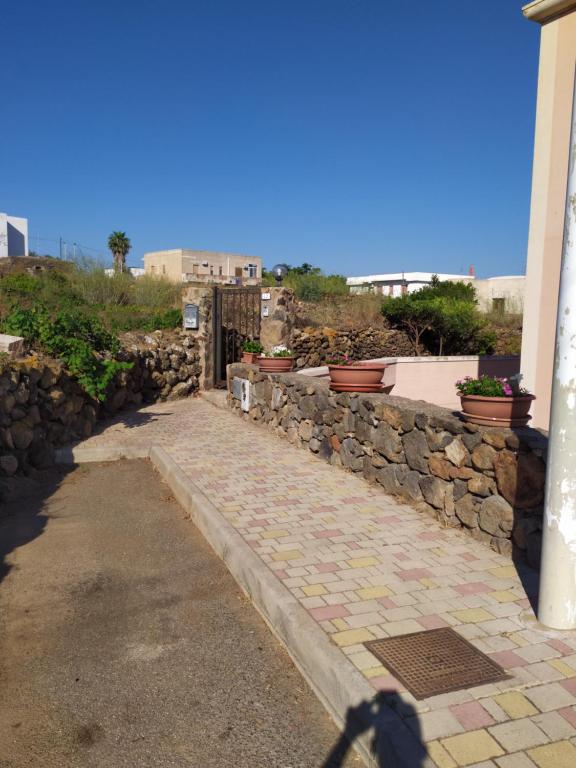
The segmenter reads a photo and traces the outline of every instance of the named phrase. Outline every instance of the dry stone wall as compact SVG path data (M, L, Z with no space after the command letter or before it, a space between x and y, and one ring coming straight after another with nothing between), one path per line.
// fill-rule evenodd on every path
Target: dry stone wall
M106 401L102 404L91 398L68 373L61 362L32 354L4 365L0 372L0 498L3 490L3 480L17 474L33 475L37 471L53 465L55 448L92 434L97 421L107 417L126 407L134 407L159 400L171 400L189 395L197 389L200 370L196 341L183 332L173 331L146 335L129 334L123 340L121 359L133 363L131 370L121 372L110 386Z
M292 335L291 346L296 356L296 365L297 369L320 366L332 358L345 355L357 360L363 360L384 357L402 357L414 355L413 347L407 335L400 331L383 329L367 328L351 331L338 331L328 328L318 329L309 328L301 330L295 330Z
M229 367L229 405L247 420L265 424L277 434L310 451L321 459L362 475L367 481L381 485L385 491L432 515L449 527L460 528L505 555L520 554L537 567L540 551L547 439L532 429L513 430L480 427L463 422L450 411L423 402L383 395L336 394L330 391L327 382L295 374L275 375L261 374L256 367L237 364ZM234 378L251 381L249 410L243 413Z

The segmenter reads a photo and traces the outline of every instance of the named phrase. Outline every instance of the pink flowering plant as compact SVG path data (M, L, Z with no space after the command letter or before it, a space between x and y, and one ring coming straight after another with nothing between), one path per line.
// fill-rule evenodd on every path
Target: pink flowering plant
M523 396L529 394L527 390L520 386L522 375L518 374L515 376L501 378L484 375L477 378L468 376L456 382L456 388L459 394L464 395L475 395L487 397L506 397Z
M327 365L348 366L354 365L356 361L350 357L346 355L336 356L332 358L327 359L326 362Z

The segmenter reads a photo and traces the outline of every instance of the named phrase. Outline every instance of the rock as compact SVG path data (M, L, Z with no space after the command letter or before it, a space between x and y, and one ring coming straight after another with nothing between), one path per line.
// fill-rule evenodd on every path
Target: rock
M412 412L398 408L385 403L377 403L375 406L375 414L378 419L385 422L397 431L403 432L407 432L413 429L414 425L414 415Z
M486 444L481 444L474 449L471 456L472 464L476 469L485 470L491 470L493 467L494 459L498 453L492 447Z
M348 437L343 440L340 455L343 466L351 469L354 471L361 471L363 468L363 451L359 443L355 439Z
M271 410L277 411L281 408L284 403L284 395L282 390L280 386L275 386L272 388L271 403Z
M301 439L308 441L312 438L313 430L314 425L312 421L307 420L303 420L300 424L298 430L298 434Z
M53 366L46 366L39 381L39 386L43 389L48 389L54 386L58 382L60 378L63 370L59 367Z
M377 471L376 476L377 481L381 484L386 492L390 494L398 494L401 488L397 473L397 465L392 465Z
M317 453L319 452L321 445L321 441L316 438L311 438L309 442L309 448L312 452Z
M422 494L419 483L421 475L416 471L409 471L403 478L401 484L401 494L412 501L417 501L422 499Z
M10 428L10 432L15 448L19 450L26 450L32 441L34 436L32 429L31 429L20 421L13 423Z
M18 462L17 458L13 455L5 455L0 457L0 470L3 474L7 476L11 476L15 474L18 468Z
M465 527L470 528L474 528L478 527L478 509L476 504L472 495L467 494L455 503L455 514Z
M472 493L479 496L486 497L496 492L496 483L490 478L481 474L477 474L468 481L468 490Z
M54 465L55 461L55 456L54 447L45 441L34 441L31 445L28 454L31 464L38 469L46 469Z
M404 461L403 445L401 439L398 434L390 425L385 422L381 422L378 427L372 430L371 437L371 442L375 450L391 461L399 463Z
M543 460L531 453L522 453L517 456L507 449L499 452L494 461L495 474L499 493L514 507L524 509L537 507L543 501L544 495L546 469Z
M340 451L341 447L341 442L339 438L335 435L332 435L329 439L330 444L333 451L338 452Z
M452 485L453 489L454 500L457 501L467 494L468 492L467 482L459 479L455 479Z
M444 509L445 505L445 497L447 484L443 481L436 477L430 476L425 476L420 478L419 483L423 496L427 503L438 509Z
M192 383L184 381L177 384L171 389L170 393L167 398L170 402L171 401L179 399L186 397L190 392L192 388Z
M475 432L477 433L469 433L461 435L461 439L467 449L471 451L478 445L482 442L482 437L481 433Z
M427 426L426 425L425 432L430 450L434 452L441 451L453 440L453 436L450 433L443 430L439 431L434 430Z
M461 467L469 460L469 452L464 445L461 438L454 438L451 442L447 444L444 451L447 458L455 467Z
M506 438L504 434L500 431L492 430L485 430L482 434L482 438L484 442L496 449L500 450L506 447Z
M513 509L507 501L500 496L490 496L483 501L480 507L479 516L479 526L485 531L493 535L502 536L512 531L514 519Z
M415 429L410 432L404 434L401 438L407 463L411 469L416 470L421 473L428 474L428 463L427 458L430 454L427 441L424 433L417 429Z
M490 540L490 545L494 550L503 555L507 557L512 557L513 549L512 543L510 539L502 538L495 536Z
M451 480L450 471L451 465L440 456L434 454L428 458L428 464L430 473L445 480Z

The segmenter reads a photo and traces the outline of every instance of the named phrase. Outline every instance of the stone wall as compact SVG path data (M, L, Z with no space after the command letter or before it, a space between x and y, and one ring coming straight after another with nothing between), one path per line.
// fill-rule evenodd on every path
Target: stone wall
M407 335L400 331L382 329L368 328L352 331L338 331L328 328L317 329L311 328L296 330L292 333L291 346L295 353L296 359L296 367L299 369L323 365L327 360L339 356L346 355L356 360L363 360L384 357L405 357L414 355L413 347Z
M98 420L108 417L124 407L134 407L159 400L169 400L187 396L197 389L200 369L195 340L180 330L148 334L127 334L123 339L123 349L119 357L134 364L132 369L119 374L109 388L107 400L102 404L91 398L68 373L61 362L33 354L5 364L0 371L0 478L20 474L31 475L54 464L54 448L91 435ZM3 489L0 479L0 497Z
M462 422L451 411L419 401L383 395L335 394L330 391L327 382L294 374L270 375L260 373L256 367L237 364L229 367L229 405L247 420L264 423L277 434L306 449L326 461L362 475L367 481L381 485L385 491L431 514L447 526L460 528L503 554L521 554L535 567L539 560L547 439L532 429L513 430L480 427ZM247 379L250 383L249 411L243 413L234 379Z

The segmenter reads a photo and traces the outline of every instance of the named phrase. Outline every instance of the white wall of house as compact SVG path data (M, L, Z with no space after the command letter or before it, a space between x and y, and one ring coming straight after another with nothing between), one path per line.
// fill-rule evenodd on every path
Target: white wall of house
M5 258L11 256L28 256L28 221L26 218L10 216L5 213L0 213L0 258Z

